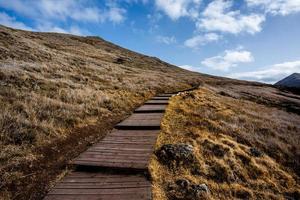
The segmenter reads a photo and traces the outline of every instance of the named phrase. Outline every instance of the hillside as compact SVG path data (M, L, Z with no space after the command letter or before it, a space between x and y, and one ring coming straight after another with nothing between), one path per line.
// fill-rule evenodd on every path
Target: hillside
M275 85L285 87L296 88L300 89L300 73L294 73L289 76L281 80L276 83L275 84Z
M164 119L161 133L156 145L156 153L151 162L150 169L154 182L153 191L154 199L165 200L170 199L183 200L218 199L289 199L296 200L300 198L300 134L300 116L283 110L266 104L257 103L252 99L247 101L242 91L238 91L237 87L216 87L206 86L190 92L182 93L172 98ZM251 86L251 90L247 87L247 93L254 93L253 90L265 90Z
M156 93L177 91L200 85L200 89L174 98L165 119L164 128L156 148L166 143L188 142L194 145L203 145L202 139L197 142L193 131L201 136L200 132L206 130L230 135L225 137L210 136L209 132L204 133L214 143L222 143L224 138L237 145L237 150L230 150L235 156L238 152L244 155L249 146L259 148L269 156L260 158L262 162L271 162L272 169L282 172L287 176L269 177L267 187L275 187L279 190L270 189L269 193L278 192L291 194L299 192L299 155L299 123L300 105L300 96L277 89L269 85L216 77L188 71L166 63L156 58L139 54L115 45L97 37L82 37L64 34L30 32L12 29L0 25L0 105L1 109L0 116L0 197L6 199L41 199L54 182L70 170L67 166L68 162L101 138L112 129L113 125L126 117L139 105ZM178 178L181 171L172 171L157 163L152 166L152 173L154 182L154 192L158 199L164 199L166 184L158 175L167 174L168 180L172 181ZM242 186L253 196L252 190L263 185L260 179L256 179L250 184ZM213 177L204 183L211 185L213 192L226 191L218 188L218 182ZM197 182L205 181L201 174L194 177L187 169L183 175ZM215 158L210 156L205 165L200 153L196 153L202 164L200 169L212 163ZM278 185L277 180L289 180L287 185ZM269 116L275 117L272 122L264 123ZM242 120L233 116L242 116L241 113L245 114ZM186 124L190 126L191 132L185 129ZM237 184L230 179L226 184ZM154 171L159 167L163 167L162 171ZM223 157L218 158L220 162L225 162ZM232 191L228 185L227 193ZM202 120L203 114L208 118ZM184 137L178 136L181 131ZM233 168L236 162L232 160Z

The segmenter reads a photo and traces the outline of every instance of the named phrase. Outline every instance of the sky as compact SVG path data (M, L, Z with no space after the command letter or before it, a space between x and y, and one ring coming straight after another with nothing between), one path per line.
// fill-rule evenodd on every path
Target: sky
M89 35L98 36L126 48L148 55L157 57L163 60L186 69L203 73L240 79L273 83L295 72L300 73L300 0L188 0L0 0L0 24L15 28L34 31L67 33L85 36Z

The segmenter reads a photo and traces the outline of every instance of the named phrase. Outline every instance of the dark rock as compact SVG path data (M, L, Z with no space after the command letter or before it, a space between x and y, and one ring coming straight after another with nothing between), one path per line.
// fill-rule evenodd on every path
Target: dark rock
M177 179L175 183L179 186L183 188L185 188L189 186L190 184L189 180L183 179L178 179L178 181Z
M156 154L160 162L163 162L161 163L171 166L169 165L175 164L176 166L183 165L191 164L195 162L195 158L193 152L193 146L188 144L165 144L167 145L163 145L160 149L156 151Z
M206 196L209 195L210 192L207 185L205 184L194 184L189 181L190 180L184 179L180 179L175 181L175 185L174 183L169 184L168 191L168 195L169 199L176 200L195 200L202 199Z
M257 149L253 147L254 148L250 148L250 152L252 156L256 157L260 157L264 154L262 152Z
M114 63L119 64L123 64L127 62L131 62L133 60L131 58L127 57L119 57L115 59L114 62Z
M122 64L126 62L126 59L122 57L118 57L120 58L116 58L114 61L114 63L118 64Z

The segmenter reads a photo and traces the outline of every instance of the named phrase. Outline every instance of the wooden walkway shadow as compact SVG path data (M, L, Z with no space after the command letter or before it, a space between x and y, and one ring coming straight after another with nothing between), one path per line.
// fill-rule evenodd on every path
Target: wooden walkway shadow
M98 200L148 200L152 199L151 194L151 184L147 177L149 161L152 155L155 143L160 130L160 125L169 99L173 94L162 94L154 97L148 101L142 106L136 109L132 115L120 123L116 125L114 130L101 141L90 148L78 156L72 163L77 167L75 172L68 175L51 190L45 198L47 200L79 200L83 199Z

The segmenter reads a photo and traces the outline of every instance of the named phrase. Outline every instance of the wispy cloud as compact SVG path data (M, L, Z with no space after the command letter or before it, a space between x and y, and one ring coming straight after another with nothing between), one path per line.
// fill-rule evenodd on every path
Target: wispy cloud
M254 6L262 8L266 13L269 13L275 15L283 15L283 16L298 12L300 12L300 1L298 0L246 0L248 5L251 7L255 7Z
M269 83L274 83L293 73L298 72L299 74L300 70L300 59L296 61L286 62L272 65L259 70L247 72L235 73L230 74L229 77L235 78L238 79L242 79L255 81L259 81Z
M223 71L227 71L232 68L237 66L238 64L243 63L247 63L252 62L254 61L254 57L253 57L251 52L238 48L239 49L231 50L225 50L224 53L221 54L213 57L207 58L201 62L201 64L212 69L217 70Z
M12 17L7 14L3 12L0 12L0 24L10 27L13 27L14 28L26 30L33 31L34 29L30 27L25 25L24 23L17 21L15 17Z
M206 33L208 34L201 35L197 35L191 38L187 39L184 43L185 46L190 48L197 49L201 46L211 42L215 42L222 38L223 37L215 33Z
M10 27L18 29L33 31L52 32L61 33L65 33L77 35L88 35L89 33L88 31L84 30L83 30L77 26L61 27L54 24L50 22L44 22L39 24L33 28L33 27L28 26L21 22L17 21L18 20L14 17L10 16L7 14L3 12L0 12L0 24Z
M199 11L200 10L198 10L201 3L201 0L155 0L155 3L158 9L162 11L167 15L173 20L176 20L180 18L181 17L186 16L194 18L198 17Z
M0 1L0 7L13 11L14 13L32 20L32 27L26 25L22 22L4 12L1 13L0 23L10 27L35 31L69 33L79 35L85 35L90 33L79 25L82 23L100 23L109 22L116 24L123 22L126 17L126 10L122 8L114 1L108 1L102 5L91 4L91 2L79 0L78 1L74 0L43 0L39 1L31 0L26 1L18 0L13 0L9 1Z
M167 37L169 36L157 36L156 39L157 42L161 43L166 44L168 45L177 43L177 41L175 37L173 36Z
M33 19L35 18L38 20L50 20L48 19L57 20L65 20L69 19L81 22L94 22L98 23L101 22L110 21L116 23L121 22L125 17L126 12L123 8L119 8L116 3L109 2L105 4L101 7L90 5L86 1L66 0L62 1L58 0L45 0L37 1L31 0L27 1L17 0L11 1L0 1L0 6L14 11L22 15L29 17Z

